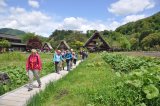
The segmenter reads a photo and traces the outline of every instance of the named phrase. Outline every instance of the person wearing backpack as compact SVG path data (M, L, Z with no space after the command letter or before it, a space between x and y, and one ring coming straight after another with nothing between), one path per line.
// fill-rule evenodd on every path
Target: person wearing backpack
M70 51L68 50L67 49L65 56L66 61L67 65L67 71L70 71L70 66L71 68L70 64L71 58L72 60L72 55Z
M29 80L29 84L28 91L31 91L33 88L33 79L35 76L38 83L38 88L42 87L41 86L41 83L39 73L42 68L42 63L39 55L36 50L37 49L32 49L31 52L31 54L28 58L26 64L26 69L28 74Z
M55 52L53 57L53 61L55 65L55 69L56 73L58 73L59 75L60 67L61 63L63 60L61 53L61 51L60 50L56 50L56 52Z

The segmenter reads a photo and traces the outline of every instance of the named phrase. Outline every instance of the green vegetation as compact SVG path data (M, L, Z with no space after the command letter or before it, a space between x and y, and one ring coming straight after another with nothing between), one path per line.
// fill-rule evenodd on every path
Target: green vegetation
M13 53L8 53L0 54L0 62L1 60L0 67L0 71L2 72L6 72L9 76L11 80L9 81L11 82L6 85L2 84L0 84L0 95L4 94L5 93L21 86L27 83L28 82L28 78L27 73L25 68L26 60L29 55L29 54L17 52L11 52ZM42 72L40 74L41 77L50 73L54 71L53 64L51 58L52 58L52 54L40 54L42 61L43 64L42 68Z
M6 40L1 40L0 38L0 52L5 52L5 49L9 47L10 47L10 43Z
M160 77L160 68L158 65L160 62L158 59L152 58L143 57L137 58L126 56L114 54L103 53L101 54L91 54L89 58L78 66L74 71L70 72L67 76L56 82L49 84L46 89L35 96L29 101L28 106L33 106L37 105L46 106L50 106L54 105L59 106L116 106L158 106L160 101L160 95L159 91L160 87L159 85ZM121 65L125 66L120 67ZM122 64L121 63L122 60Z
M18 35L19 36L25 34L25 32L20 30L9 28L1 28L0 31L0 33L9 34L14 35Z
M116 101L119 102L119 105L129 105L131 106L135 105L153 106L158 106L160 101L160 92L159 94L160 86L160 69L159 65L160 63L159 59L153 58L140 57L138 58L125 56L114 54L105 54L104 59L105 61L111 65L112 69L114 69L115 73L121 78L125 80L118 82L116 86L115 87L117 90L114 91L117 92L117 97L122 98L119 100Z
M132 22L128 23L125 25L123 25L116 29L116 32L118 32L126 36L128 36L128 38L131 44L133 50L141 49L144 50L160 50L160 23L159 25L160 21L160 12L159 12L155 14L154 15L144 19L136 21L137 22Z

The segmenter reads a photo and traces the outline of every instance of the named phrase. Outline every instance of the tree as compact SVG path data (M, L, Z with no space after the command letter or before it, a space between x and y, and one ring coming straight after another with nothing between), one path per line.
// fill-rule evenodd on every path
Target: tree
M131 45L127 38L125 37L120 37L119 41L122 49L129 50L130 50L131 46Z
M0 40L0 51L5 52L6 48L10 47L10 42L9 44L8 40Z
M132 38L130 39L131 49L134 50L138 49L139 43L137 39L136 38Z
M35 33L27 33L23 35L22 36L22 42L26 43L27 42L29 41L27 40L34 38L35 37Z
M151 34L145 37L141 42L143 49L148 50L150 50L150 48L154 48L154 46L160 45L160 33L155 33Z
M29 39L27 43L27 49L29 49L29 50L34 48L35 49L41 49L42 45L42 43L39 38L40 37L35 36L35 37Z

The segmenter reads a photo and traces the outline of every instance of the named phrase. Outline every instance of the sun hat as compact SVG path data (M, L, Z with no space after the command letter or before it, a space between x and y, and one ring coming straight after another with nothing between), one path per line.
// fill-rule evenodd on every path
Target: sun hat
M32 49L31 51L32 53L36 53L38 51L36 49Z

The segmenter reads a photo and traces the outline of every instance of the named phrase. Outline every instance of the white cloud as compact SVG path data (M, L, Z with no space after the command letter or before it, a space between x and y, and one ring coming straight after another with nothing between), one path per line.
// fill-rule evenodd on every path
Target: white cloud
M7 7L7 3L6 5L5 0L0 0L0 13L1 13L5 12L5 8Z
M23 30L27 32L36 32L34 33L39 34L43 36L50 36L47 34L51 34L51 33L58 25L51 17L46 15L43 13L39 11L31 11L29 12L27 11L23 8L16 7L18 8L12 7L10 10L10 12L8 16L1 16L1 13L0 16L0 23L1 21L0 28L8 27L6 28L13 28Z
M39 8L39 2L35 0L29 0L28 3L31 7L35 8Z
M97 21L98 22L92 22L87 20L83 18L77 17L67 17L69 18L65 18L62 23L59 24L58 29L60 29L69 30L69 29L82 31L85 32L88 30L96 30L94 29L101 31L107 29L108 29L107 26L102 23Z
M144 14L140 15L132 15L126 16L123 20L123 24L125 24L129 22L134 22L140 19L142 19L146 17L146 15L142 15Z
M120 0L110 5L110 8L108 8L108 11L117 15L124 15L136 13L144 11L145 9L149 9L154 7L155 6L155 2L154 4L153 0Z

